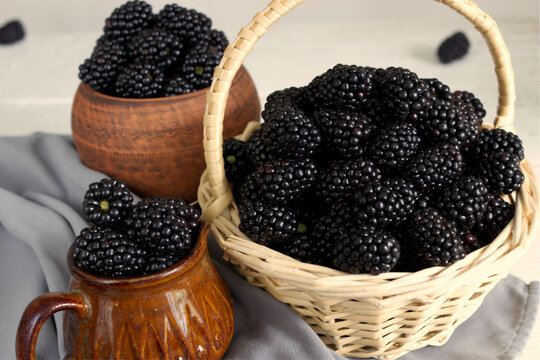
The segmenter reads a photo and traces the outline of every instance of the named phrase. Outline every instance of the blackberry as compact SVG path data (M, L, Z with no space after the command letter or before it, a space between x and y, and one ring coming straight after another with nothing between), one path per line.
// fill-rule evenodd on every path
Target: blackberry
M246 154L245 152L246 144L245 142L231 137L223 141L223 155L227 180L232 183L236 183L241 182L252 169Z
M421 150L418 153L409 163L405 172L405 176L412 182L418 190L431 192L436 191L450 184L462 174L464 164L463 157L458 146L445 143L439 143L432 147Z
M477 125L482 125L483 119L486 115L486 111L481 101L477 98L472 93L465 91L456 91L451 94L451 103L456 107L460 109L462 113L472 113L476 117Z
M264 109L261 115L264 120L268 121L279 112L283 110L288 110L299 109L298 103L298 99L301 93L301 88L291 87L289 88L275 91L268 96L265 103Z
M423 136L432 140L432 142L444 142L460 146L467 146L475 141L478 136L479 130L478 126L475 121L472 121L461 113L458 109L451 105L442 101L436 101L430 109L426 112L426 116L419 123L419 129L423 134Z
M308 86L309 92L313 99L308 100L314 104L316 103L322 106L335 107L339 108L343 107L352 108L357 108L375 93L373 79L376 69L365 67L361 67L354 65L349 65L337 64L322 75L311 82Z
M212 20L205 15L193 9L187 9L176 4L167 4L157 15L157 27L164 29L180 37L184 41L189 44L193 44L198 42L200 37L209 32L212 26Z
M315 264L317 263L313 261L316 259L316 255L315 244L311 238L309 234L304 233L298 234L284 244L280 251L284 254L302 262Z
M101 37L97 42L90 58L86 59L79 67L79 79L96 91L104 93L109 93L112 86L117 77L119 72L125 65L127 61L127 52L124 45L114 40L109 40Z
M303 159L312 155L319 149L322 140L319 129L315 125L301 110L289 108L280 110L273 113L271 118L261 126L263 133L263 141L269 152L278 158L299 159Z
M471 232L460 229L458 229L459 236L462 242L464 248L467 254L472 252L478 249L482 246L477 236Z
M277 248L294 237L298 229L298 224L296 216L291 210L284 206L278 205L269 205L258 201L253 203L249 202L245 202L239 209L241 221L239 227L241 231L251 239L259 244L273 248Z
M444 40L439 46L437 50L437 55L440 61L446 64L462 58L466 55L469 49L470 45L469 41L465 34L461 31L455 33Z
M322 171L319 183L317 185L317 196L321 198L327 203L337 202L347 197L351 197L358 188L367 183L374 181L380 181L381 177L381 172L371 160L360 158L353 160L337 160L328 168Z
M246 143L246 148L245 152L248 158L253 165L258 167L269 161L274 159L276 157L270 153L264 142L263 136L264 125L263 123L260 129L255 130Z
M306 159L301 161L297 161L285 159L276 159L268 162L257 169L255 173L255 178L264 200L270 203L285 203L297 199L317 182L318 170L313 161Z
M485 211L481 218L477 221L472 230L473 233L477 235L482 245L486 245L492 242L513 218L515 211L515 206L507 202L498 196L490 194L489 193L487 206Z
M234 187L233 190L234 197L238 206L242 207L245 203L250 202L262 201L263 197L259 189L257 182L255 178L255 173L251 173L246 176L243 182Z
M169 96L173 96L186 94L195 91L194 86L189 82L181 75L176 75L167 82L164 87L164 96L168 97Z
M379 133L374 139L370 147L370 153L376 165L387 170L400 170L416 153L421 143L421 139L415 127L409 123L401 122L393 122L381 129Z
M383 106L388 114L395 120L406 120L414 122L421 118L423 113L429 109L434 99L435 95L432 93L429 85L418 78L417 74L407 69L390 67L386 70L386 74L381 83L381 89L380 93Z
M359 209L358 214L359 220L366 224L375 226L381 228L388 228L399 225L412 213L419 195L412 184L402 179L392 178L387 178L380 181L373 181L363 186L356 192L355 197L356 204Z
M119 226L125 219L132 209L133 198L126 184L120 180L105 178L97 182L91 183L86 191L82 205L82 211L88 221L94 224L106 227Z
M442 192L438 198L437 203L439 209L446 218L455 222L465 229L469 229L474 225L476 221L480 219L486 209L488 188L481 179L471 176L464 176L446 188L442 189Z
M428 78L426 79L421 79L421 80L429 85L430 89L431 92L435 95L436 99L450 102L452 100L452 96L453 94L450 89L449 86L440 81L439 79L435 78Z
M482 129L478 137L469 150L470 155L477 160L486 159L494 154L503 152L516 155L520 160L524 160L524 150L522 142L517 135L514 134L503 129L496 128L494 129Z
M11 44L15 43L23 39L25 35L25 31L22 23L18 20L12 20L0 27L0 44L4 45Z
M392 234L375 228L375 227L359 224L359 225L349 228L339 236L332 254L333 256L333 264L337 269L354 274L363 273L370 273L374 275L390 271L397 263L401 253L399 241Z
M147 29L136 35L131 41L127 43L127 47L132 57L142 63L154 65L159 68L172 67L178 63L183 53L183 44L178 37L164 30L158 29Z
M185 79L193 85L197 89L205 88L210 86L215 68L218 66L222 56L221 53L214 51L210 48L202 46L195 46L187 53L181 68L181 72Z
M486 159L480 160L479 169L479 175L484 181L492 192L499 194L501 193L510 194L516 190L519 190L524 180L524 176L519 167L520 161L518 155L501 152L490 156Z
M458 229L455 223L446 219L435 209L430 207L415 209L410 219L407 223L406 231L403 232L404 236L403 242L419 257L416 259L422 263L422 267L439 266L446 266L464 258L466 254L466 252L459 234Z
M192 237L192 230L187 219L178 214L174 203L169 202L167 198L153 197L142 200L134 205L131 215L126 219L126 233L131 240L155 254L176 254L182 258L186 256L191 249L193 244Z
M146 263L144 270L144 274L146 275L150 274L167 269L167 268L171 267L181 261L181 259L178 255L174 254L164 254L162 255L153 255L147 258Z
M371 120L360 112L353 111L324 109L314 113L313 118L320 128L323 142L329 150L341 158L357 158L365 152L365 143L370 134L372 129Z
M79 268L93 274L112 277L124 277L140 275L145 265L146 252L124 237L120 232L99 226L83 229L79 235L75 238L75 245L72 255L75 265Z
M226 36L223 31L215 30L217 29L213 29L206 33L199 33L198 36L197 42L204 45L205 47L209 47L213 51L219 53L223 53L229 44L229 42Z
M110 16L105 20L104 33L108 38L115 39L121 42L125 42L131 39L135 35L139 33L143 30L150 27L153 17L151 5L143 1L133 0L135 1L129 1L114 10Z
M163 93L163 86L165 81L163 71L159 68L151 64L134 63L127 66L119 75L114 84L114 91L118 96L126 98L147 98L160 97Z

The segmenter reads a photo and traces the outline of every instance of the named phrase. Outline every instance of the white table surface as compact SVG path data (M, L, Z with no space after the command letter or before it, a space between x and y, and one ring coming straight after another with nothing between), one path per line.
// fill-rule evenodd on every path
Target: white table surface
M482 37L466 20L450 9L433 1L419 0L344 0L334 1L310 0L284 17L260 40L246 60L245 65L255 81L261 100L276 89L307 84L311 79L337 63L344 63L379 67L396 66L407 67L423 77L437 77L455 90L469 90L481 99L487 110L487 122L494 120L497 101L497 86L492 62ZM95 41L101 33L105 18L124 1L96 0L19 0L15 1L1 0L0 5L0 25L13 18L21 19L27 31L26 40L11 46L0 46L0 136L16 136L40 132L70 134L70 120L72 99L78 84L78 66L92 51ZM526 156L536 172L540 174L539 35L539 2L535 0L477 0L477 4L495 19L511 54L516 80L516 128L525 145ZM223 30L232 41L240 28L249 22L253 15L267 4L267 0L186 0L178 4L207 13L213 20L214 27ZM436 60L435 52L440 40L458 30L465 31L471 42L471 49L466 58L450 65L442 65ZM540 267L537 260L540 253L538 234L526 256L510 271L527 282L540 279ZM537 322L521 359L540 359L540 321ZM149 0L155 12L173 1Z

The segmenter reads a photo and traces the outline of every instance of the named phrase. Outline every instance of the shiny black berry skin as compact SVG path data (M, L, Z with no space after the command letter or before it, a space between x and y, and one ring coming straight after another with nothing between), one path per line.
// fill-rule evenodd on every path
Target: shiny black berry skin
M354 160L337 160L332 163L331 166L321 171L320 181L317 185L317 196L328 204L341 201L342 199L350 197L364 184L374 181L379 181L381 178L381 172L370 159L359 158Z
M121 232L98 226L94 226L82 230L75 240L72 256L75 265L79 268L92 274L110 277L127 277L141 275L146 262L146 252L135 244L126 238Z
M389 233L371 226L360 224L347 229L339 235L333 253L333 264L335 268L354 274L365 273L370 273L374 275L390 271L397 263L401 253L400 244L396 237Z
M459 226L465 229L469 229L474 225L476 221L480 219L486 209L488 199L487 197L488 189L482 180L473 176L464 176L449 186L443 189L436 201L437 206L445 218L454 221Z
M502 194L500 193L510 194L516 190L519 190L524 180L524 176L519 167L520 161L517 155L501 152L490 156L486 159L480 161L479 166L478 173L493 193Z
M485 211L481 218L476 222L472 230L475 235L477 235L482 245L486 245L492 242L512 219L515 212L515 206L507 202L498 196L490 194L489 193L487 206Z
M226 48L229 44L229 42L226 36L223 31L215 30L217 29L213 29L206 33L199 33L197 38L197 42L210 49L212 52L223 53Z
M450 102L452 99L452 92L449 86L445 84L436 78L426 78L421 80L429 85L430 91L434 94L436 99Z
M4 45L11 44L15 43L23 39L25 35L25 31L22 23L18 20L12 20L3 25L0 29L0 44Z
M482 129L478 137L469 150L470 156L477 160L485 159L497 153L506 153L516 155L520 161L524 159L524 150L522 142L517 135L514 134L503 129L496 128L494 129Z
M437 50L437 55L440 61L445 64L449 63L462 58L467 54L469 49L470 45L469 41L467 37L463 32L459 31L450 36L443 41L439 46Z
M177 75L168 80L166 80L164 87L164 95L165 97L181 95L189 93L195 91L195 87L189 82L181 75Z
M249 172L251 172L252 168L245 152L246 146L246 142L233 138L228 138L223 141L223 154L226 176L228 181L232 183L238 183L243 181Z
M432 192L440 189L452 183L462 174L464 163L463 157L458 146L445 143L439 143L434 146L420 150L414 158L410 161L405 172L405 176L412 182L419 191Z
M454 91L451 95L451 104L458 109L461 113L470 118L474 118L478 125L482 125L483 119L486 115L486 111L481 101L472 93L465 91Z
M153 255L148 257L145 264L144 271L144 275L152 274L156 272L161 271L173 266L182 260L177 254L165 254L161 255L157 255Z
M210 86L215 69L221 60L222 54L205 46L195 46L190 49L185 56L184 61L181 67L181 73L187 81L193 85L195 89L202 89Z
M285 242L281 248L280 251L286 255L291 257L301 262L317 264L318 263L314 261L317 259L317 253L315 247L315 243L310 235L311 234L302 233L298 234L291 239Z
M275 155L274 155L269 151L264 142L263 135L263 128L259 128L254 132L246 142L246 153L248 158L252 165L258 167L271 160L275 159Z
M114 10L110 16L105 20L104 33L108 38L116 39L121 42L126 42L143 30L150 27L153 19L152 6L144 1L135 0L133 1L129 1Z
M119 75L114 84L114 93L120 97L129 98L152 98L162 96L165 79L163 71L159 68L152 64L132 63L122 70Z
M164 68L177 65L183 53L184 45L178 37L164 30L158 29L147 29L138 34L126 44L131 57L142 63L148 64L152 64L159 68Z
M464 258L466 252L457 227L455 223L444 218L436 209L429 207L421 208L417 207L408 221L403 234L403 243L407 245L417 257L415 261L422 263L420 267L441 266L446 266Z
M274 91L267 97L261 116L265 121L269 121L273 117L275 113L284 110L297 109L301 109L300 102L300 98L305 88L292 87L288 88Z
M379 134L375 137L370 146L370 154L377 166L388 171L397 170L401 170L416 153L422 141L415 127L409 123L403 122L394 122L387 125L380 130Z
M314 162L307 159L299 161L284 159L270 160L255 171L255 179L257 183L259 191L265 201L271 204L278 203L287 203L299 198L312 187L314 186L318 178L318 169Z
M285 206L279 205L271 205L258 201L253 203L245 201L239 209L241 221L239 227L241 231L254 241L262 245L268 246L272 248L278 248L294 237L298 229L297 217L295 213Z
M122 226L123 222L131 211L133 200L133 196L125 183L119 180L111 178L105 178L97 182L91 183L86 191L82 205L82 211L88 221L94 224L106 227L111 227Z
M255 172L248 174L244 180L240 183L236 184L233 188L233 192L236 203L240 206L248 202L252 202L263 201L263 196L259 188L255 176Z
M402 223L412 212L419 195L417 191L411 183L405 180L396 178L387 178L380 181L373 181L361 187L355 194L355 202L359 209L358 214L358 219L366 224L375 226L382 229L394 227Z
M371 119L358 111L348 110L342 110L324 109L314 113L313 118L315 122L319 127L325 147L333 153L338 158L348 159L357 158L365 152L366 145L366 141L372 130Z
M157 26L170 32L178 36L187 43L196 43L199 39L210 31L212 24L212 20L205 15L193 9L188 9L176 4L168 4L157 14Z

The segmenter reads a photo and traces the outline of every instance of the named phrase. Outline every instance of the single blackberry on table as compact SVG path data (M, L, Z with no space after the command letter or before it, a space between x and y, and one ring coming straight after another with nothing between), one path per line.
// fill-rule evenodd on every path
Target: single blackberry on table
M476 140L469 149L469 154L476 160L486 159L494 154L502 152L516 155L520 160L524 160L524 150L522 142L518 136L503 129L496 128L492 129L482 129Z
M469 49L470 45L469 41L467 37L463 32L460 31L455 33L447 38L441 43L437 49L437 55L440 61L446 64L462 58L467 54Z
M271 204L276 203L284 203L292 201L299 198L308 190L315 185L318 179L318 169L316 165L313 161L306 159L299 161L284 159L276 159L268 162L258 168L255 172L255 178L260 192L264 200Z
M144 274L146 275L150 274L167 269L167 268L171 267L181 261L181 259L178 255L174 254L165 254L161 255L152 255L147 258L146 263L144 270Z
M22 23L18 20L12 20L0 27L0 44L4 45L11 44L15 43L23 39L25 35L25 31Z
M163 71L159 68L151 64L133 63L124 68L120 73L114 84L114 93L120 97L129 98L152 98L162 96L163 92L163 88L165 80Z
M134 205L131 215L126 219L126 234L133 241L154 254L176 254L183 258L189 253L195 240L193 237L192 229L189 224L193 223L177 213L179 212L174 203L169 202L167 198L154 197L144 199Z
M242 181L252 169L252 167L245 152L246 146L246 142L231 137L223 141L223 155L227 180L232 183L237 183Z
M360 188L363 184L369 183L373 181L380 181L381 177L381 172L371 160L362 158L352 160L336 160L330 167L323 170L316 188L318 197L322 198L327 203L337 202L347 197L352 197L355 191Z
M164 29L178 36L187 43L197 43L200 37L208 34L212 26L212 20L205 15L193 9L188 9L176 4L169 4L164 6L162 10L157 15L157 27Z
M381 99L381 103L385 110L393 120L407 120L412 122L416 122L429 109L435 98L435 96L431 91L430 85L418 78L417 74L407 69L397 67L391 67L386 70L386 75L382 80L380 93Z
M353 65L349 65L337 64L319 77L315 78L308 86L308 101L318 106L357 108L375 93L373 78L375 75L376 69L368 67L364 67Z
M383 169L390 171L395 170L401 170L404 165L415 155L421 143L421 139L416 128L411 124L404 122L394 122L389 124L380 130L379 134L375 137L370 146L370 154L376 165Z
M476 221L480 219L487 207L487 198L488 188L481 179L473 176L463 176L451 185L443 189L438 198L436 203L438 208L447 219L456 222L458 226L469 229L474 225Z
M104 93L109 93L113 84L117 77L119 72L126 64L128 55L124 45L115 40L110 40L102 37L98 40L90 58L86 59L79 67L79 79L96 91Z
M333 258L333 264L337 269L354 274L363 273L370 273L374 275L390 271L397 263L401 253L400 244L396 237L389 233L371 226L360 224L355 226L348 228L338 236L335 247L332 254Z
M446 219L436 209L429 207L424 208L416 208L410 219L406 224L403 234L403 244L411 249L418 256L417 261L420 261L424 267L437 266L446 266L464 258L466 252L459 234L458 229L455 223Z
M299 109L299 98L302 92L302 88L291 87L281 90L275 91L268 96L265 103L264 108L261 114L262 118L266 121L269 121L274 115L280 111L284 110L288 110Z
M133 1L129 1L114 10L110 16L105 20L104 33L108 38L114 38L121 42L125 42L131 39L135 35L139 33L143 30L150 27L153 19L152 6L144 1L135 0Z
M481 218L476 222L472 230L475 235L477 235L482 245L486 245L492 242L513 218L515 211L515 206L507 202L498 196L489 193L487 206L485 211Z
M195 91L194 86L189 82L181 75L177 75L168 80L164 86L164 96L168 97L169 96L174 96L186 94Z
M501 152L490 156L486 159L480 160L478 171L479 175L484 181L491 191L498 194L502 193L506 194L510 194L516 190L519 190L524 180L524 176L519 167L520 161L518 155Z
M275 159L275 156L269 151L264 142L263 135L263 131L266 123L263 123L260 128L253 132L246 142L246 148L245 152L248 158L253 165L257 167L260 166L269 161Z
M366 184L359 189L355 194L355 201L358 208L358 217L363 223L381 228L387 228L394 227L405 221L412 212L419 195L413 184L403 179L391 178L387 178L380 181L376 180Z
M322 137L322 141L329 150L340 158L357 158L365 152L365 143L372 130L371 119L361 113L356 111L324 109L314 113L313 118L316 124L319 126Z
M269 152L273 154L276 158L303 159L312 155L320 148L322 138L319 130L311 120L298 108L284 108L274 112L270 118L265 122L261 128L263 133L263 141Z
M257 201L253 203L247 201L239 208L240 218L241 221L239 227L242 232L255 242L275 249L278 248L287 241L291 240L297 233L298 229L298 224L296 214L288 208L284 206L275 204L271 205Z
M412 182L418 190L430 192L436 191L452 183L462 174L464 163L463 157L458 146L445 143L439 143L434 146L420 150L414 158L410 161L405 172L405 176Z
M92 227L83 229L80 234L76 237L72 257L74 262L77 267L92 274L113 277L124 277L140 275L145 266L146 256L146 252L124 237L124 235L118 231L99 226Z
M430 109L426 111L425 116L419 123L418 127L423 136L429 139L433 142L445 142L455 145L467 147L475 142L479 133L478 123L465 116L456 108L450 104L440 101L436 101Z
M135 36L127 44L130 56L142 63L151 64L159 68L167 68L178 64L183 53L184 45L178 37L161 29L146 29Z
M477 124L481 126L483 119L486 115L486 111L481 101L472 93L465 91L454 91L451 95L451 103L456 107L463 113L468 112L474 114L476 117Z
M218 66L222 56L222 54L207 47L203 46L195 46L188 51L185 57L181 68L181 72L185 79L193 85L197 89L205 88L210 86L215 68Z
M86 191L82 205L82 211L88 221L94 224L106 227L120 226L122 222L126 219L132 208L133 198L130 191L125 183L119 180L111 178L105 178L97 182L91 183Z

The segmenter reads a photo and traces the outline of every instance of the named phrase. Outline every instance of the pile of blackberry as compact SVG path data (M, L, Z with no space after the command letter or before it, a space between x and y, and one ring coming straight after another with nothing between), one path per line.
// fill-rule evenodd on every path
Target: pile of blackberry
M95 90L104 94L126 98L150 98L180 95L209 87L215 67L219 64L223 52L228 45L228 40L223 32L212 28L212 20L202 13L174 4L165 5L157 14L153 14L151 5L142 0L131 0L115 9L106 20L102 36L98 39L90 57L79 66L79 78Z
M85 194L82 206L84 216L91 223L90 227L84 228L76 238L72 254L74 264L81 269L95 275L110 277L130 277L146 275L163 270L179 262L188 255L197 239L200 228L200 211L182 200L162 197L145 198L135 203L132 194L124 182L113 178L105 178L100 181L90 184Z
M438 79L420 77L411 70L398 67L378 68L338 64L312 80L308 85L278 90L268 96L262 115L264 121L246 142L231 137L223 142L226 176L231 184L240 215L240 230L252 240L304 262L333 267L347 272L377 274L389 271L413 271L432 266L445 266L461 259L468 253L492 242L514 216L514 204L503 199L519 189L524 179L519 165L524 158L522 141L514 134L501 129L480 129L486 113L480 100L468 91L454 91Z

